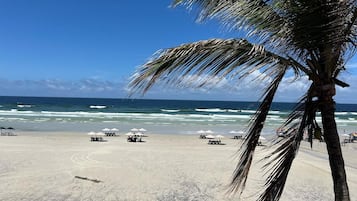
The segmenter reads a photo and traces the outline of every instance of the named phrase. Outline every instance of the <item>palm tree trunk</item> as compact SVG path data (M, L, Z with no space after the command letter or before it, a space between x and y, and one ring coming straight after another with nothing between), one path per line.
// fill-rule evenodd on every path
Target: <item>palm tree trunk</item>
M344 162L341 149L340 142L335 119L335 103L332 97L333 95L329 93L324 93L321 98L322 100L322 104L320 104L320 108L324 133L324 137L327 147L329 157L329 161L333 180L334 185L335 201L350 201L349 192L348 186L346 178L346 174L344 166Z

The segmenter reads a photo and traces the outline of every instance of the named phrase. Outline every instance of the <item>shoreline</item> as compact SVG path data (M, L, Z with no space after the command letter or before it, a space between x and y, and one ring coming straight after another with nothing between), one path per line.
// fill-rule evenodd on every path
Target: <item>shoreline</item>
M86 133L91 131L98 132L105 128L119 128L119 133L124 134L128 132L133 128L144 128L151 133L160 134L169 134L198 135L197 131L202 130L212 130L215 134L226 135L230 136L231 135L230 131L244 131L247 129L248 121L246 124L230 125L217 125L213 124L197 125L185 125L169 124L165 125L145 124L133 122L105 122L107 123L99 122L67 122L63 123L55 122L47 122L43 123L39 122L0 122L3 127L12 127L16 129L15 132L41 132L54 133L58 132L77 133L81 132ZM266 136L275 135L278 126L274 125L267 125L263 130L261 135ZM339 134L348 134L356 131L356 126L341 126L337 125Z

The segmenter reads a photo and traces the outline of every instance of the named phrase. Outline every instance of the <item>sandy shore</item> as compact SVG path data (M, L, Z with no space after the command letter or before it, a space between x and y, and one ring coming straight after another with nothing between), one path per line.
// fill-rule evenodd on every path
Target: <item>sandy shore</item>
M262 178L261 164L254 164L245 193L240 197L226 195L227 188L237 160L236 154L240 141L226 138L222 141L227 145L208 145L206 140L201 140L195 135L158 135L150 134L145 143L129 143L123 135L116 137L106 137L107 142L90 142L88 136L84 133L47 133L21 132L16 136L0 136L0 200L12 201L27 200L43 201L60 200L76 201L81 200L170 200L256 200L256 196L264 182ZM292 168L281 200L291 201L310 200L334 200L333 195L332 182L324 144L316 143L312 151L307 143L303 144ZM357 186L357 144L346 144L343 148L351 196L351 200L357 200L357 194L355 190ZM257 156L262 156L266 151L264 147L258 147Z

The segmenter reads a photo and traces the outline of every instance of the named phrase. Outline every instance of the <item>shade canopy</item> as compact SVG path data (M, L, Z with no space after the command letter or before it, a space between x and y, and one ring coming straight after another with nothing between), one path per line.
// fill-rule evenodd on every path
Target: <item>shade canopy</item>
M99 132L95 134L98 136L104 136L106 135L102 132Z
M224 136L222 135L217 135L214 137L219 138L224 138Z
M143 132L147 131L147 130L143 128L139 128L141 129L138 129L138 131Z
M116 128L112 128L111 131L116 132L120 130Z
M87 134L91 136L96 135L96 133L92 131L87 133Z
M107 132L112 130L108 128L104 128L103 130L102 128L102 131Z
M242 135L246 132L242 131L235 131L233 130L228 133L235 134L242 134Z
M132 132L129 132L124 135L128 136L131 136L136 135Z
M208 139L214 139L216 137L212 135L206 135L208 136L204 136Z

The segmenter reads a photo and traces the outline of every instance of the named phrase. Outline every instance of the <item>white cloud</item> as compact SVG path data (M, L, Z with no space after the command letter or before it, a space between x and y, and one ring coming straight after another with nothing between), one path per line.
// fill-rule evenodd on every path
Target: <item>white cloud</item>
M126 94L122 88L125 83L117 81L108 81L96 79L84 79L76 81L61 80L57 79L37 80L12 80L0 79L0 95L37 96L45 96L84 97L122 97Z
M347 65L346 63L346 67L347 71L349 69L357 69L357 63L348 63Z
M119 81L110 81L93 78L89 78L75 81L54 79L42 80L12 80L0 79L0 95L29 96L52 96L75 97L90 97L123 98L128 97L129 93L127 86L129 79L123 79ZM265 88L271 80L270 78L258 82L256 78L264 75L259 72L254 72L244 79L240 80L234 79L219 78L210 76L205 87L195 88L182 86L180 87L168 86L162 83L156 85L143 96L135 93L133 98L138 97L142 98L171 99L195 99L218 100L249 101L257 101ZM293 76L289 76L284 78L278 89L276 96L274 100L277 101L296 102L305 93L309 85L308 77L303 77L294 81ZM357 93L357 76L349 74L344 74L340 79L352 85L347 88L337 87L337 92L336 99L338 103L357 103L357 99L353 96ZM191 75L183 78L194 85L202 81L203 77Z

